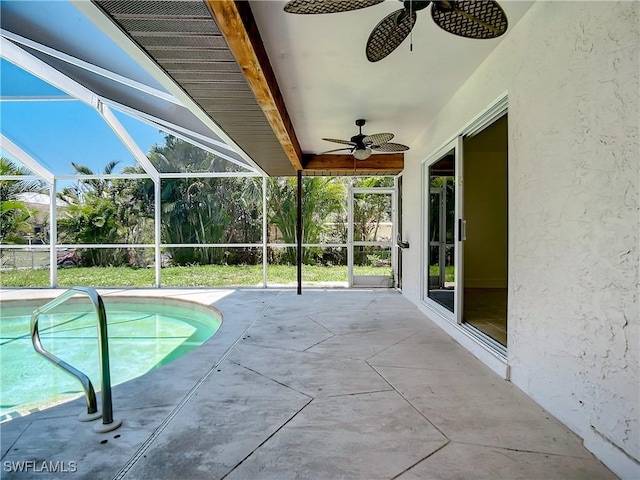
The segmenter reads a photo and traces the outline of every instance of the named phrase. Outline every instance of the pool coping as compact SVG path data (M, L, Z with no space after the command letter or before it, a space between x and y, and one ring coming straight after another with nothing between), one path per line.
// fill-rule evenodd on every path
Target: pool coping
M111 306L118 303L125 303L129 305L150 305L149 311L155 306L166 307L172 307L181 309L181 315L187 316L191 312L196 313L195 318L205 322L209 319L216 325L212 335L193 349L200 348L213 338L223 324L223 316L220 310L210 305L190 300L144 295L124 295L120 293L110 294L104 291L101 295L107 309ZM0 415L0 424L18 418L49 409L58 405L72 401L78 398L84 398L84 394L81 392L55 401L47 402L34 406L29 410L22 408ZM32 311L43 306L59 295L51 295L34 298L22 298L0 299L0 313L5 307L10 309L19 308L28 311ZM70 298L60 306L69 305L75 306L80 305L91 307L85 296L79 295ZM97 390L98 396L101 383L99 377L90 379ZM165 366L178 359L177 358L163 365L155 367L151 371ZM154 299L153 306L148 301L149 297ZM133 380L139 377L134 377L126 382ZM95 347L98 348L97 337ZM112 384L113 388L119 384ZM151 372L145 372L142 376ZM190 351L184 355L189 355Z

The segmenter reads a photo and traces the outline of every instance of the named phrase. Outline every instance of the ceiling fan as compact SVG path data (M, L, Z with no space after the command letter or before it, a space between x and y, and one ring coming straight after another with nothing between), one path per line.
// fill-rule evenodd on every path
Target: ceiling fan
M366 46L366 57L371 62L377 62L393 52L411 32L417 19L417 11L423 10L432 4L431 13L432 18L439 27L455 35L476 39L484 39L495 38L505 33L508 25L506 14L495 0L446 0L442 1L414 0L403 0L403 8L389 14L375 26L368 39ZM313 14L336 13L366 8L383 2L385 0L290 0L284 7L285 12L297 14Z
M364 119L359 119L354 122L359 128L359 134L351 137L350 141L330 138L323 138L323 140L341 144L350 145L347 147L331 150L322 153L330 153L345 150L349 150L357 160L364 160L370 157L373 151L385 153L401 152L410 149L405 145L388 142L395 136L391 133L379 133L371 135L363 135L362 128L366 122Z

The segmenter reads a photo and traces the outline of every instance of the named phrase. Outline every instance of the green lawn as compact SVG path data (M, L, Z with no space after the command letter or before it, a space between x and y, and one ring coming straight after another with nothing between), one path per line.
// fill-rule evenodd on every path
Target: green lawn
M455 267L452 265L447 265L445 268L445 282L453 282L455 279ZM431 265L429 268L429 276L439 276L439 265Z
M262 286L262 265L249 266L239 265L227 266L207 265L205 266L167 267L162 269L162 286L185 287L258 286ZM126 267L83 267L77 268L58 269L58 286L123 287L153 287L155 283L155 272L154 268L138 269ZM0 270L0 287L49 287L49 271L40 269ZM305 265L303 269L303 283L334 282L347 282L347 266L334 266L330 267ZM268 284L296 284L296 267L288 265L269 265L267 269ZM389 267L357 267L357 274L362 275L389 275Z

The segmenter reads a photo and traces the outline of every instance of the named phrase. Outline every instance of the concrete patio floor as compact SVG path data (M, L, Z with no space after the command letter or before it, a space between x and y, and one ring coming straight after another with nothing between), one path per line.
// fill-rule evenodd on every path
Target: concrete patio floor
M91 425L76 420L85 402L80 399L1 424L2 478L147 479L524 479L604 479L617 478L582 446L581 440L513 385L499 378L424 316L396 291L306 290L301 297L290 290L101 290L101 294L172 297L212 305L224 315L223 325L213 338L191 353L159 369L113 389L114 417L123 420L123 427L106 434L93 433ZM67 471L72 464L76 472L41 472L43 462L55 463ZM1 291L2 299L33 296L33 291ZM26 460L35 462L28 472L16 472L15 467ZM45 297L54 291L35 291Z

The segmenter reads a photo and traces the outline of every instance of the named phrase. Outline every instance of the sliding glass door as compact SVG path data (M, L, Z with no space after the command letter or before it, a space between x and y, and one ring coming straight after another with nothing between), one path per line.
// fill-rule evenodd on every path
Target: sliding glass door
M508 190L508 125L507 100L506 95L489 108L454 139L435 152L423 162L422 194L422 232L423 238L421 264L422 276L422 302L441 317L458 324L461 330L477 339L494 352L506 358L508 303L508 219L509 213Z
M461 180L460 173L461 157L460 140L456 139L440 151L424 164L424 173L425 255L423 271L423 300L448 318L460 322L463 295L460 295L461 261L462 250L460 246L463 222L457 220L462 218L461 211Z

